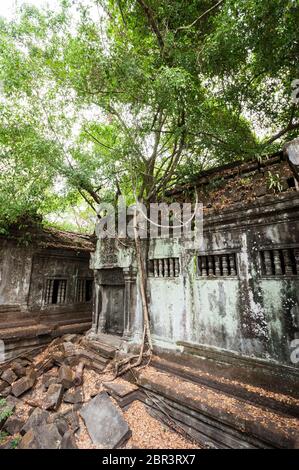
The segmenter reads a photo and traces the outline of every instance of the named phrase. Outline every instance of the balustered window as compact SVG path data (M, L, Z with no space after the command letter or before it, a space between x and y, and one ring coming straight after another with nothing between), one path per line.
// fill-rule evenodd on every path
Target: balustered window
M88 302L92 300L93 284L93 280L91 279L77 279L76 298L76 302L79 303L83 303Z
M275 249L263 250L259 252L261 267L261 272L263 276L299 275L299 248L286 248L284 249Z
M47 279L46 282L44 300L45 304L62 304L66 303L66 296L67 280L65 279Z
M178 277L180 273L180 267L179 258L162 258L160 259L154 259L149 261L148 270L149 275L158 278L163 278Z
M236 253L231 253L227 254L218 254L198 256L197 261L197 272L200 277L232 277L237 276L237 270Z

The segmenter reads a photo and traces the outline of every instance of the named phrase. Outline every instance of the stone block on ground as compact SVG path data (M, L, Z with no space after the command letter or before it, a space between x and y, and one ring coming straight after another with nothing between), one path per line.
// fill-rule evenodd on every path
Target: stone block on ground
M36 364L37 376L39 377L44 374L51 370L55 364L55 362L53 358L49 358L48 360L43 360Z
M51 384L48 389L43 405L43 409L48 410L54 410L56 411L59 407L61 403L63 396L64 387L60 384Z
M36 377L33 373L31 373L27 375L23 377L22 377L12 384L12 394L17 397L21 396L23 394L29 390L33 387L35 383Z
M107 391L117 402L122 408L127 406L133 402L134 400L138 399L139 393L139 388L135 385L125 381L119 382L104 382L103 384Z
M5 390L8 386L7 382L6 382L1 379L0 380L0 395L2 391Z
M64 402L72 404L76 404L84 402L83 401L83 392L82 387L78 387L78 388L73 389L66 392L64 396Z
M6 405L8 406L14 411L17 405L21 403L21 400L11 395L10 394L7 398L6 396Z
M0 393L0 397L3 398L5 398L9 396L11 392L12 389L11 386L7 386L7 387L3 389ZM6 385L8 385L7 383Z
M26 367L25 367L19 362L17 362L13 364L12 367L13 372L15 373L18 378L20 378L26 375Z
M54 422L55 426L56 425L59 432L61 436L64 436L65 434L69 429L68 423L66 419L62 417L58 417Z
M67 421L70 428L73 432L75 432L79 429L80 425L79 418L77 412L73 410L68 410L62 414L65 418Z
M22 428L24 426L25 422L24 418L13 415L12 414L6 421L3 427L3 429L11 435L18 434Z
M45 375L42 379L42 383L45 390L47 390L48 389L50 385L59 383L59 378L49 374L45 374Z
M59 371L59 375L58 373L60 383L62 384L65 389L67 389L71 388L74 384L74 374L71 368L67 365L63 364L60 368Z
M8 369L4 371L1 376L1 379L6 382L10 385L12 385L18 378L16 374L14 373L12 369Z
M23 437L18 448L23 449L59 449L60 447L62 438L55 424L51 423L52 424L45 424L35 427L31 428Z
M69 333L63 336L63 341L65 342L72 343L76 343L81 338L80 335Z
M138 390L138 386L135 385L124 381L119 383L115 382L103 382L104 387L108 390L106 391L111 391L112 393L121 397L123 397L133 392Z
M43 410L39 408L35 408L22 428L21 427L20 434L22 435L26 434L31 428L35 428L43 424L47 424L47 421L50 415L48 411Z
M114 404L106 392L102 392L81 408L80 414L84 421L90 436L94 444L103 449L113 449L119 447L131 436L131 432L127 423L120 412Z
M75 449L79 448L77 446L75 437L73 432L71 431L67 431L64 435L62 439L60 448L63 449Z

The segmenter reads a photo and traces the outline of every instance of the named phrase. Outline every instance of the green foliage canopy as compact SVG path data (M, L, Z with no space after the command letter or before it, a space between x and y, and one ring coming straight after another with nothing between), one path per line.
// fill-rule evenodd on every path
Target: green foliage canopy
M258 157L277 150L284 141L296 136L299 128L298 106L291 99L291 81L299 77L298 64L299 49L298 38L299 9L297 0L269 0L265 2L250 0L90 0L71 2L64 0L59 11L39 10L33 7L23 7L12 22L2 20L0 26L0 76L3 86L0 112L1 218L12 219L26 209L47 213L77 197L92 206L104 199L111 201L120 193L132 200L136 197L147 202L159 197L172 186L192 178L204 168L236 159ZM64 188L60 196L56 195L57 184Z

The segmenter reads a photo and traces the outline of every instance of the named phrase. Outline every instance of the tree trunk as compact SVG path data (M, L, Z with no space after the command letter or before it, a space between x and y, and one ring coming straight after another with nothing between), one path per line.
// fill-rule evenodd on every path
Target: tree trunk
M137 264L139 276L140 284L140 289L142 302L143 316L145 330L146 334L144 340L147 339L150 351L151 352L153 348L152 346L152 342L150 328L150 320L148 307L147 296L146 276L144 262L143 258L142 253L140 238L138 233L137 220L137 209L135 209L134 216L134 234L136 250L137 258Z

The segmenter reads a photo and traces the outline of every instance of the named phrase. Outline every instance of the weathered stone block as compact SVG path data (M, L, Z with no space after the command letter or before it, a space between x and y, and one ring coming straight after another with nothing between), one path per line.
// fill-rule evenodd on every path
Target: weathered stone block
M43 424L46 424L49 417L49 412L41 409L40 408L36 408L31 414L29 418L22 428L21 427L20 433L21 435L25 435L31 428L35 428Z
M25 434L20 443L19 448L22 449L59 449L61 442L61 436L55 424L47 424L41 425L31 429Z
M63 449L75 449L79 448L77 446L75 437L73 432L71 431L67 431L64 435L62 439L60 448Z
M3 427L5 431L12 435L19 433L25 422L24 418L12 415L6 421Z
M22 366L22 364L18 362L12 366L13 373L14 372L18 378L20 378L26 375L26 367Z
M43 406L44 409L49 410L57 410L61 403L63 395L63 386L60 384L53 384L49 386L48 390Z
M59 383L59 378L52 375L45 374L45 375L42 380L42 383L46 391L48 389L50 385Z
M10 395L11 391L11 386L7 386L6 388L1 391L0 396L4 398L8 397Z
M7 386L7 382L6 382L1 379L0 380L0 395L2 391L6 389L8 385Z
M16 381L18 377L17 376L13 371L12 369L7 369L2 373L1 378L3 380L9 384L11 385Z
M74 390L66 392L64 396L64 402L74 404L82 403L83 401L83 392L82 387L79 387Z
M79 429L80 425L79 418L77 412L76 412L72 410L69 410L65 412L64 411L63 415L67 421L69 426L73 432L75 432Z
M12 388L12 394L16 397L18 397L33 387L35 383L35 378L33 374L29 374L19 379L15 382L13 383Z
M127 423L106 392L102 392L94 398L81 409L80 414L83 418L90 436L94 444L104 449L113 449L120 446L123 443L131 436L131 432Z
M60 382L63 386L63 387L67 389L72 387L74 384L74 375L72 369L68 366L64 364L60 367L59 374L59 378Z

